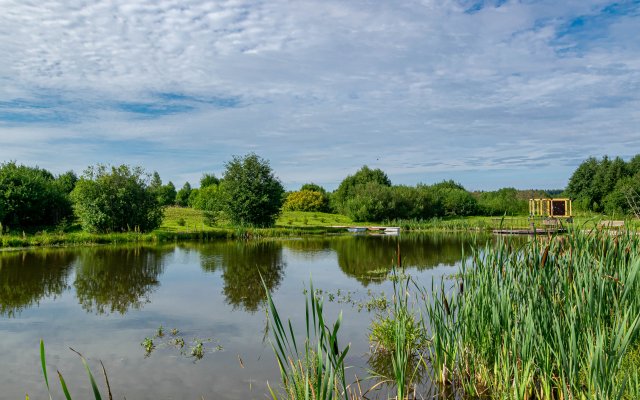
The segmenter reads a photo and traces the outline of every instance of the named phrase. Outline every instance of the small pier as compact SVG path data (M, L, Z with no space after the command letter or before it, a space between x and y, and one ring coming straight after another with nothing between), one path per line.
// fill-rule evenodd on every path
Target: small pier
M534 228L532 229L494 229L493 232L494 234L505 235L543 235L561 233L567 232L565 228L557 228L553 229L541 228Z
M343 228L352 233L374 233L390 235L396 235L400 233L401 229L400 227L373 226L332 226L332 228Z
M567 230L562 224L560 220L554 218L541 220L544 227L540 228L536 227L534 222L531 223L529 228L494 229L493 232L494 234L505 235L544 235L561 233L565 233Z

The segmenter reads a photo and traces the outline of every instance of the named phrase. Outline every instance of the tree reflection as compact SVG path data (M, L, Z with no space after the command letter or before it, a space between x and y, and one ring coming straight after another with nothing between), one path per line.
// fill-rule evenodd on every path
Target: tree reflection
M469 236L453 235L427 235L371 236L367 235L336 238L330 242L338 257L338 263L341 269L345 274L354 278L365 286L385 280L390 272L393 265L397 264L397 249L399 244L404 268L415 268L419 270L429 269L441 265L453 266L463 258L463 247L466 254L469 254L472 241Z
M266 296L260 276L261 276L270 292L276 289L283 277L285 264L282 255L282 243L275 241L252 241L248 242L236 241L230 241L207 245L201 249L201 265L204 270L213 272L220 268L224 282L224 292L227 302L235 308L239 307L254 313L265 300Z
M119 247L113 248L84 249L80 254L74 285L76 290L77 298L83 309L101 314L117 312L124 315L131 308L138 309L144 304L149 302L149 295L159 284L158 277L164 270L163 256L167 253L173 251L173 247Z
M0 254L0 315L11 317L39 302L43 298L60 295L69 288L67 282L71 268L70 268L76 257L74 252L63 250L43 250L35 252L15 252Z

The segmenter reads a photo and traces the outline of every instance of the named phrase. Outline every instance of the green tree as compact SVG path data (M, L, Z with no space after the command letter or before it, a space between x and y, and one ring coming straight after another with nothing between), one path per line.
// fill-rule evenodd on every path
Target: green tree
M503 188L496 191L486 192L482 192L477 195L479 210L482 214L494 216L507 214L508 215L527 215L528 205L527 201L519 197L519 193L517 189L513 188Z
M242 157L234 156L232 160L225 164L226 169L219 187L221 204L223 210L232 223L242 225L269 226L273 225L282 205L284 189L281 183L274 175L268 162L252 153Z
M43 169L18 165L14 162L0 164L0 222L5 226L22 229L54 225L72 215L71 204L67 195L58 184L51 173Z
M445 216L468 216L477 214L478 210L478 202L463 186L450 180L436 184L431 187L435 197L435 201L439 203L438 208L440 208Z
M181 189L177 192L176 197L176 204L179 206L183 207L187 207L188 205L190 195L192 190L191 186L189 182L185 182L185 183Z
M620 215L635 216L635 212L638 212L632 208L632 203L635 203L635 206L640 206L640 198L638 197L640 194L640 171L632 177L625 177L620 179L613 190L605 197L604 204L604 211L610 215Z
M592 180L596 173L599 167L597 159L593 157L589 157L588 159L581 163L571 176L566 191L568 196L576 200L576 204L579 208L590 209L593 202L591 190Z
M391 187L375 182L368 182L355 185L351 191L351 195L347 199L343 207L346 215L356 222L371 221L381 221L391 218L393 211L390 206L392 200Z
M221 199L221 193L217 184L212 184L202 188L193 190L189 200L189 203L191 207L205 211L204 215L206 223L210 226L212 226L224 219L224 208Z
M418 201L418 192L415 187L400 185L390 187L390 195L389 204L386 206L389 208L388 217L390 219L406 219L415 218L415 211Z
M61 190L66 194L70 194L75 187L76 182L77 184L78 179L77 175L71 170L59 175L56 179L56 183Z
M160 176L158 172L154 171L152 175L151 179L148 185L149 189L153 191L156 191L160 189L162 185L162 181Z
M627 164L620 157L610 160L608 156L605 156L599 161L591 156L580 165L572 175L567 186L567 195L576 200L576 207L599 212L604 211L607 207L611 208L613 203L609 197L614 191L619 182L625 178L632 176L636 167L636 163L640 163L640 159L636 156ZM605 205L608 201L609 206Z
M220 182L220 181L214 174L204 173L200 181L200 188L202 189L209 186L215 185L217 186Z
M633 176L639 173L640 173L640 154L637 154L629 161L627 165L629 174L631 176Z
M195 188L190 191L189 196L187 202L188 207L194 208L198 208L200 200L200 198L199 194L201 189L197 188Z
M175 204L177 193L174 185L171 181L167 185L163 185L161 178L158 172L154 171L150 182L147 188L156 196L158 203L162 206L169 206Z
M347 176L341 183L331 197L334 209L339 212L346 212L346 202L353 197L356 191L356 186L371 183L375 183L380 185L389 187L391 186L391 182L386 174L381 169L371 169L365 165L353 175Z
M174 185L171 181L167 184L162 186L157 190L156 195L158 201L160 205L165 206L170 206L176 203L176 199L177 193Z
M314 191L322 193L326 193L326 190L321 186L314 183L306 183L308 184L303 184L301 188L300 187L300 191L305 190L310 191Z
M102 164L95 167L89 167L77 183L75 188L71 194L73 200L76 213L84 229L90 232L114 232L138 229L142 231L149 231L158 227L162 221L163 213L163 208L158 202L156 194L148 185L148 177L140 167L131 168L125 165L108 168Z

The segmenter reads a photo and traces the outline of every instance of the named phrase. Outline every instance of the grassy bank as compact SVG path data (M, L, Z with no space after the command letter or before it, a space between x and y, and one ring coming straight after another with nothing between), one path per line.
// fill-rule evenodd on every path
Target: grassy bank
M388 359L387 374L372 371L373 387L379 386L379 382L391 383L397 388L395 399L431 398L438 395L445 398L528 399L638 399L640 393L640 237L628 231L616 236L598 232L588 234L577 230L561 237L545 237L515 246L507 240L474 251L469 261L464 262L456 275L428 288L400 278L395 286L392 305L388 313L373 319L371 334L377 344L372 351L381 351ZM344 359L327 359L326 349L338 343L339 325L330 331L333 339L317 346L317 353L284 352L295 340L292 332L287 332L270 300L275 353L282 374L281 391L274 399L295 399L318 398L335 400L362 399L359 382L344 386L331 375L327 386L336 389L316 397L308 395L317 392L314 384L326 381L322 371L345 371ZM310 343L314 337L308 335L297 338L299 342ZM322 356L316 361L309 360L309 354ZM312 302L322 304L322 298L312 298ZM421 386L421 382L430 382L436 385ZM334 354L348 351L335 348ZM322 330L324 323L316 323ZM290 390L294 382L297 390Z
M489 232L493 229L528 229L531 223L526 216L506 217L489 217L483 216L436 218L425 220L397 220L378 222L354 222L344 215L315 212L283 212L277 220L274 228L249 228L224 225L212 226L207 225L203 211L189 208L167 207L161 227L150 233L127 232L103 234L93 234L82 231L79 226L62 229L45 230L29 233L13 231L9 233L0 234L0 248L39 247L43 246L168 242L173 241L248 238L289 237L308 235L319 235L329 233L344 233L343 229L331 228L335 226L400 226L404 231L423 232L455 232L482 231ZM576 216L573 226L582 229L596 228L601 220L616 219L601 215L585 215ZM640 230L640 220L627 220L626 225L629 229Z
M331 224L323 225L302 224L304 216L295 216L301 221L299 223L271 228L259 228L224 226L208 226L205 222L203 211L186 208L170 207L165 210L165 216L159 229L148 233L128 232L97 234L84 232L77 226L66 232L60 230L48 231L44 230L33 233L13 232L0 235L0 248L8 249L12 248L75 245L119 244L130 243L161 243L192 240L205 241L219 239L240 239L282 237L295 237L309 235L320 235L330 233L341 233L345 230L330 228Z

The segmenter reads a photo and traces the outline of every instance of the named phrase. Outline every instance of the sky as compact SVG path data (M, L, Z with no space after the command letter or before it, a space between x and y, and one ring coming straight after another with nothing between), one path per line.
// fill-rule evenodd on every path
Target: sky
M0 161L43 167L57 174L71 169L80 174L89 164L139 165L180 187L187 180L195 187L204 172L221 175L232 156L254 152L268 161L287 189L294 190L311 181L333 190L343 178L365 165L385 171L394 184L433 183L452 178L470 190L493 190L501 187L563 189L577 166L587 157L620 156L627 160L640 151L640 0L621 1L577 0L315 0L109 0L0 0Z

